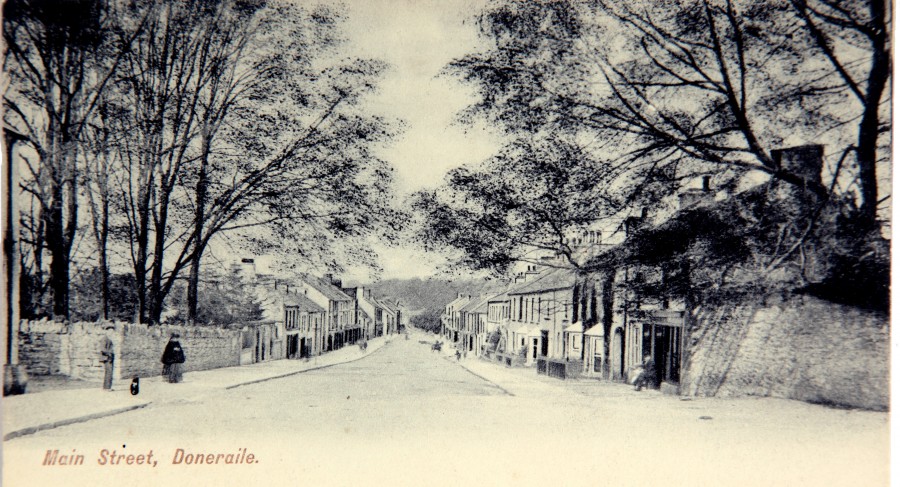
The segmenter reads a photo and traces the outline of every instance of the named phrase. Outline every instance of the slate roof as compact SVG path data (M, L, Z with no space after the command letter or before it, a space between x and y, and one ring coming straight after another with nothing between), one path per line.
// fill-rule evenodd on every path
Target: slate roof
M464 312L476 312L478 313L487 312L487 302L491 299L492 295L486 295L488 296L475 297L468 303L459 309L459 311Z
M309 312L324 312L325 310L311 300L306 296L302 294L288 293L283 293L283 300L284 306L298 307L300 311Z
M528 282L511 290L506 294L515 295L528 294L569 288L573 287L577 282L577 278L574 271L568 269L556 268L544 272L535 280L529 283Z
M344 293L338 288L329 283L323 279L307 274L302 277L302 280L326 296L329 300L336 301L352 301L354 299Z
M509 292L505 292L503 293L495 296L489 299L488 298L488 303L500 302L504 302L508 300L509 296Z

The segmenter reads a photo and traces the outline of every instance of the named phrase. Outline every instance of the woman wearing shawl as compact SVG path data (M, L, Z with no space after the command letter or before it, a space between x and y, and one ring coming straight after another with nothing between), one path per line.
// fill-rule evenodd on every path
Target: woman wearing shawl
M169 383L177 383L182 381L182 365L185 361L185 356L179 341L180 335L177 333L173 333L164 351L162 358L162 363L164 364L163 373Z

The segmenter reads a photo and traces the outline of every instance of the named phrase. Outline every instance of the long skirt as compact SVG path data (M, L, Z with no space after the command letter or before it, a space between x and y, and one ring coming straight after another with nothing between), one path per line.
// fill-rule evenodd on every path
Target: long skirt
M163 374L166 378L167 382L172 383L178 383L182 381L182 364L178 363L172 364L165 364L163 370Z
M103 389L108 390L112 390L113 374L113 362L114 361L110 360L104 363L104 372Z

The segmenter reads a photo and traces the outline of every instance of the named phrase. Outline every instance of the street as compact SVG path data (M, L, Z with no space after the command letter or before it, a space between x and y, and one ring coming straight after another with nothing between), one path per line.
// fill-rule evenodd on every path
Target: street
M413 333L408 341L399 336L365 359L283 378L192 397L178 397L179 384L171 384L172 398L136 411L41 432L4 442L4 485L154 485L179 481L189 485L605 485L887 485L889 463L888 414L827 408L797 402L768 399L683 399L650 391L638 393L618 384L556 382L471 359L472 371L430 349L430 336ZM41 466L49 449L84 456L84 465ZM154 464L108 464L113 450L118 454L153 455ZM244 463L225 463L229 455L243 455Z

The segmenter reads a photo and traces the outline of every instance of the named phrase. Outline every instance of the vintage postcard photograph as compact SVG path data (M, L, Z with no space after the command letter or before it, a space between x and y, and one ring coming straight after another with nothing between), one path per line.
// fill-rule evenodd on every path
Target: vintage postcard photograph
M873 0L5 0L2 4L2 166L2 320L3 326L2 485L7 486L691 486L890 486L893 1Z

